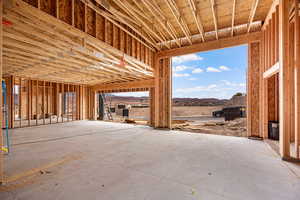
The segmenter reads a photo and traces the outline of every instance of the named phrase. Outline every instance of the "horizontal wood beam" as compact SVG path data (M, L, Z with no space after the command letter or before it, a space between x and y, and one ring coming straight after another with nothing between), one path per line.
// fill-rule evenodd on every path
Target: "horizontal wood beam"
M279 67L279 62L278 62L273 65L273 66L263 73L263 78L265 79L269 78L275 74L279 73L280 65Z
M206 42L192 45L173 49L162 51L158 53L158 57L161 59L162 58L166 58L170 57L177 56L199 52L208 51L212 50L219 49L246 44L250 42L257 41L261 39L261 32L253 32L255 33L250 33L222 39L211 41Z
M148 79L146 80L142 80L125 82L121 83L105 84L101 84L93 86L92 89L94 91L102 92L107 91L111 91L115 90L118 91L126 89L131 89L148 88L153 88L154 86L154 79Z

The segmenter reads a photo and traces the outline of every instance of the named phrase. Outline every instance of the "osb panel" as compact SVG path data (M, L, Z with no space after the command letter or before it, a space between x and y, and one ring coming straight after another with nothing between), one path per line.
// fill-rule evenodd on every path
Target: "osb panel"
M126 34L126 42L127 40L126 45L126 53L129 55L131 55L132 51L131 53L132 46L130 45L132 40L131 36L130 38L128 34Z
M72 24L72 0L60 0L59 3L59 19L60 19L65 22L69 24Z
M113 25L113 47L117 48L118 50L120 47L120 43L119 45L120 40L119 35L119 28L117 26Z
M38 0L22 0L25 2L35 7L38 7Z
M132 56L136 58L137 58L137 42L134 38L132 41Z
M99 40L104 41L105 39L105 19L101 16L97 14L96 17L96 35Z
M87 33L95 37L96 37L96 15L95 11L88 7L87 10Z
M53 16L56 16L56 1L50 0L40 0L40 6L41 10L42 10Z
M260 77L259 71L260 65L260 46L259 42L255 42L257 43L253 43L249 44L249 50L250 52L249 57L249 61L248 78L248 85L249 89L247 95L249 95L250 102L248 102L248 108L251 113L250 118L248 121L250 120L251 127L247 127L250 128L250 134L253 136L259 136L259 128L260 118L259 111L260 113L259 106L259 100L260 82L258 77Z
M276 105L276 76L273 76L268 79L268 120L271 121L277 120L276 115L277 110Z
M113 32L113 24L107 20L105 22L105 30L106 28L105 32L106 30L105 38L105 42L106 42L112 46L113 44L113 40L112 36Z
M79 0L75 0L74 11L75 11L74 18L75 27L83 31L85 31L85 7L84 3L83 3Z

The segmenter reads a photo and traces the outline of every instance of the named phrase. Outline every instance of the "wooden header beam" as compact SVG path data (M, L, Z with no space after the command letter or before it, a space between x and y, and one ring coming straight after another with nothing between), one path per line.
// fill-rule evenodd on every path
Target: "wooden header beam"
M261 39L261 32L253 32L255 33L251 33L232 37L202 43L196 44L189 46L178 48L162 51L158 53L158 57L161 58L166 58L170 57L177 56L199 52L208 51L212 50L219 49L246 44L250 42L257 41Z
M146 79L148 80L144 80L125 82L121 83L107 84L102 84L93 86L92 89L94 91L111 91L115 90L118 91L126 89L126 90L129 89L147 88L153 88L154 86L154 79Z

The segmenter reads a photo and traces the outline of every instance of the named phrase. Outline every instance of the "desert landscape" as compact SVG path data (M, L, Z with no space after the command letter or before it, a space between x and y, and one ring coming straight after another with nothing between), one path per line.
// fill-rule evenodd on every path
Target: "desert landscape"
M221 110L225 107L238 106L244 106L246 101L246 95L234 95L230 100L223 99L205 98L207 99L187 98L173 98L172 117L172 129L176 130L180 130L197 133L215 134L222 135L226 135L244 137L246 136L246 118L240 118L230 121L225 121L223 117L213 117L211 112ZM149 101L148 97L135 97L107 96L107 103L112 107L117 108L117 105L125 105L129 110L129 117L124 117L117 112L112 113L113 121L129 123L143 124L147 124L149 119Z

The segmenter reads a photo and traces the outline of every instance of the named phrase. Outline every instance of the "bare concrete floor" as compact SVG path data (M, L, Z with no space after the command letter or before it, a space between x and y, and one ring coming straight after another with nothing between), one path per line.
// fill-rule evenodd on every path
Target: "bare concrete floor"
M62 124L58 124L27 128L15 129L11 132L13 145L11 154L5 157L5 173L11 181L31 172L38 172L22 181L17 180L15 184L11 183L0 187L0 199L44 200L89 199L114 200L148 200L152 199L173 200L193 199L198 200L268 200L298 200L300 196L300 171L299 166L283 162L271 149L266 143L243 138L171 131L155 130L149 127L105 122L87 121L78 121Z

